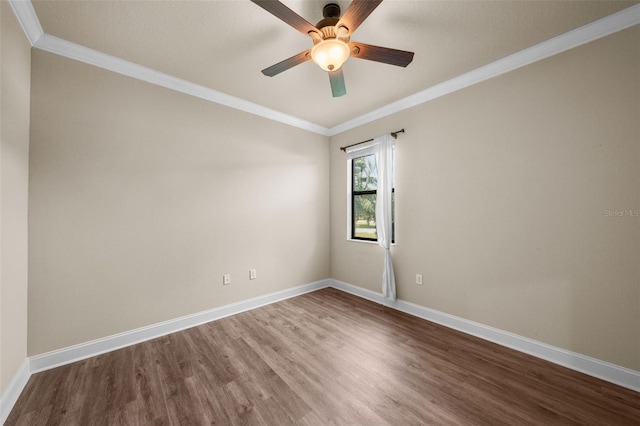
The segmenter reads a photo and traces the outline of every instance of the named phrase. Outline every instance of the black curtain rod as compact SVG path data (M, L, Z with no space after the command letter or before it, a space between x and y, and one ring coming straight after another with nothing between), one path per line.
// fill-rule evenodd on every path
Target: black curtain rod
M340 150L345 151L346 153L346 149L350 147L356 146L362 144L373 141L375 139L370 139L368 140L352 144L347 146L341 147L340 146ZM393 132L389 133L395 138L397 138L397 134L406 132L405 131L404 127L403 129Z

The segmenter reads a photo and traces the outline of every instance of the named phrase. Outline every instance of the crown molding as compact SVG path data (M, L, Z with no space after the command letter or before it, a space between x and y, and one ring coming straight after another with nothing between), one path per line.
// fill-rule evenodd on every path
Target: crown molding
M18 21L31 45L33 47L44 33L36 14L32 4L29 0L8 0L9 5L13 11Z
M325 136L334 136L360 126L501 75L633 26L640 24L640 3L518 52L382 107L333 127L329 128L184 80L154 70L44 33L30 1L26 0L8 0L30 43L36 48L186 94Z
M239 98L160 72L92 49L45 33L34 46L38 49L72 59L117 73L189 95L255 115L327 136L328 129L324 127Z
M640 24L640 3L540 43L481 67L444 82L436 85L348 121L329 129L329 136L333 136L393 114L498 76L563 52L633 26Z
M122 59L106 54L72 42L44 33L36 13L30 0L7 0L31 45L36 48L105 69L163 87L265 118L326 136L328 135L328 128L221 92L195 84Z

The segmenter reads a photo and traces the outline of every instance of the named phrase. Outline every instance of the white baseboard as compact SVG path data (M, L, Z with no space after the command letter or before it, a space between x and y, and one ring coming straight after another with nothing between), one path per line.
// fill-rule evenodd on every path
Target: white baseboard
M159 337L229 316L287 299L323 288L328 287L332 282L327 279L249 299L190 315L159 323L91 341L27 358L4 393L0 397L0 424L4 423L32 374L75 362Z
M4 424L17 400L24 389L31 375L29 367L29 358L25 359L5 391L0 396L0 424Z
M400 300L393 302L386 301L380 293L335 280L331 280L331 287L393 308L411 315L431 321L439 324L542 359L621 386L640 393L640 372L623 367L567 350L468 320L431 309L413 303Z
M139 343L239 313L283 300L326 287L330 285L330 280L319 281L288 289L253 298L190 315L102 338L35 356L30 358L30 372L34 373L46 370Z
M519 351L636 391L640 393L640 372L619 366L474 322L402 300L390 303L383 298L382 294L333 279L327 279L276 292L175 319L31 357L25 361L5 391L0 397L0 424L4 423L15 403L26 385L31 374L68 364L209 322L327 287L331 287L390 307L406 313Z

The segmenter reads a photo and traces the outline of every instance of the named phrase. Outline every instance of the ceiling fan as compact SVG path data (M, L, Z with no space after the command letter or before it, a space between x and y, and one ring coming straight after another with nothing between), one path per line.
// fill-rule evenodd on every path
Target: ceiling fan
M350 41L350 37L362 23L383 0L353 0L349 5L344 15L340 16L340 6L332 2L323 7L323 19L314 26L278 0L250 0L256 4L313 40L313 48L309 49L262 70L263 75L272 77L295 66L311 60L328 72L333 97L338 97L346 94L346 90L342 66L349 57L374 61L404 67L411 63L414 53L405 51Z

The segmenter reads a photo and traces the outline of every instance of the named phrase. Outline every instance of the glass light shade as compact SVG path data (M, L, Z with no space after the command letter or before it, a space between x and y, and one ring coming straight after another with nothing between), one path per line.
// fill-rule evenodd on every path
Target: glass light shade
M339 69L349 57L350 51L347 44L337 39L326 39L317 44L312 48L311 53L312 60L321 67L324 71L335 71Z

